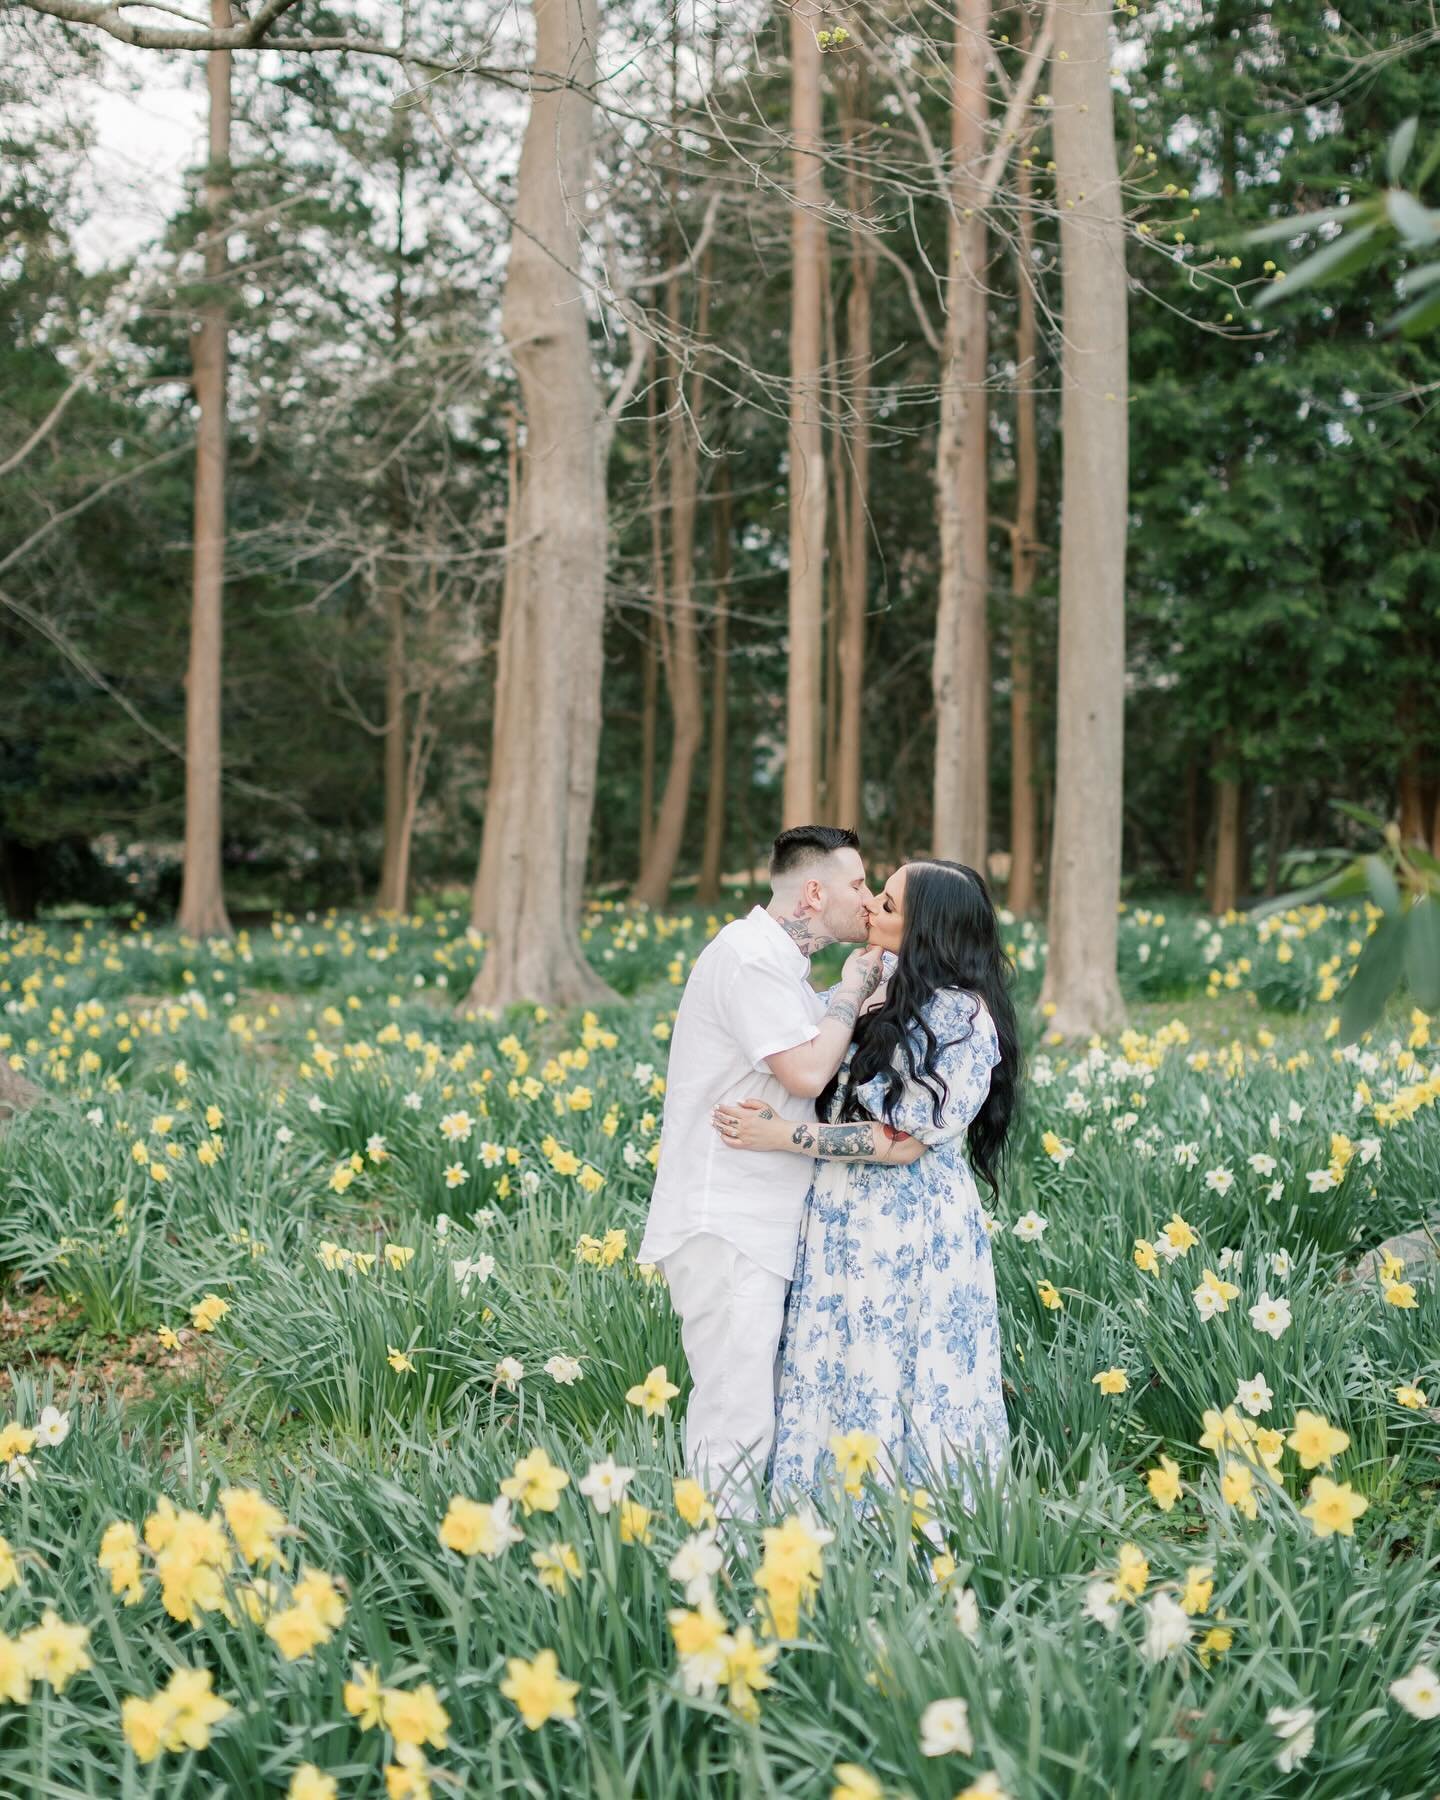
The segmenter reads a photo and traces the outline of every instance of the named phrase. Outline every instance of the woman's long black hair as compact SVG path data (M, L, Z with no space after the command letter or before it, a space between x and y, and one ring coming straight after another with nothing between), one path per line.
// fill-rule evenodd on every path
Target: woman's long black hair
M995 1025L1001 1061L992 1072L989 1093L967 1132L970 1165L994 1196L998 1195L998 1178L1019 1093L1022 1054L1010 987L1014 972L1001 942L997 917L985 881L974 869L954 862L931 859L906 864L903 937L883 1005L857 1020L854 1052L836 1117L847 1122L872 1117L856 1098L858 1088L878 1074L886 1085L882 1116L889 1123L904 1087L901 1066L930 1094L937 1127L949 1092L936 1064L941 1045L925 1021L923 1009L939 989L959 988L983 1001ZM820 1116L825 1119L840 1083L837 1073L819 1099ZM917 1064L911 1035L920 1038L924 1051Z

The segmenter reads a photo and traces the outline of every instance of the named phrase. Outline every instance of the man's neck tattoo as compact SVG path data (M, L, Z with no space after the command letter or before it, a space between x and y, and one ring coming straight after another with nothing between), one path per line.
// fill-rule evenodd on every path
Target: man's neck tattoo
M812 957L836 941L810 916L802 913L783 917L772 912L770 915L796 946L808 957Z

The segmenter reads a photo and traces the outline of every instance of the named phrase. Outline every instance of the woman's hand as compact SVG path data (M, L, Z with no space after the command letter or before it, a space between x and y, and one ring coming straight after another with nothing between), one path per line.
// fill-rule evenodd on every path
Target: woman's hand
M796 1128L795 1122L779 1117L770 1106L759 1100L751 1099L735 1104L722 1104L712 1110L712 1123L727 1147L732 1149L771 1151L792 1148L792 1135Z

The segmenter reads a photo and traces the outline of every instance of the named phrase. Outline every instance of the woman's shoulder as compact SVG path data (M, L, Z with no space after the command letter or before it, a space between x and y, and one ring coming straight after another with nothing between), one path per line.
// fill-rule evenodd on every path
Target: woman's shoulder
M925 1009L931 1029L940 1035L940 1027L955 1042L973 1038L993 1051L998 1044L998 1033L992 1016L982 996L972 990L955 987L938 989Z

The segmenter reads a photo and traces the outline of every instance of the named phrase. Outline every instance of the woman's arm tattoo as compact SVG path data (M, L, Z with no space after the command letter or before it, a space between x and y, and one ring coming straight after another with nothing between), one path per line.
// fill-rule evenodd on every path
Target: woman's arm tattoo
M891 1146L907 1141L910 1135L887 1124L860 1123L797 1125L790 1140L795 1148L824 1159L876 1161L892 1161L888 1153Z

